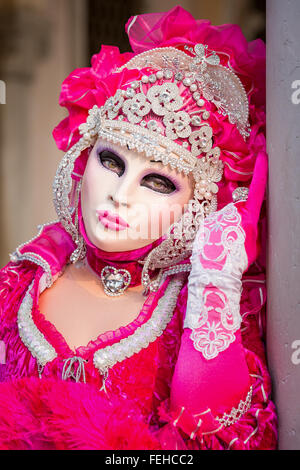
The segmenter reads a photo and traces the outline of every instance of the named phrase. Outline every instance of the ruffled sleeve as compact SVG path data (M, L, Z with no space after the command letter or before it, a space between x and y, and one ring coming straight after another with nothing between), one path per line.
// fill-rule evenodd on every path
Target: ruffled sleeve
M4 381L7 374L7 358L9 357L10 353L9 345L17 340L18 334L16 324L16 314L26 289L32 280L37 267L26 261L21 263L16 263L10 262L0 270L0 355L0 382Z

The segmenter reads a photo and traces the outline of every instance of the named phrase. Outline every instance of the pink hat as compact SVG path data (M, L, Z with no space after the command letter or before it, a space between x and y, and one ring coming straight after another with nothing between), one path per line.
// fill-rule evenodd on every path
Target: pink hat
M230 124L228 117L218 113L215 105L210 102L206 102L206 108L212 113L209 122L214 128L214 142L221 150L220 157L224 164L224 181L246 182L251 179L256 156L259 150L265 150L265 43L259 39L248 43L239 26L229 24L214 26L207 20L195 20L190 13L177 5L168 12L142 15L129 18L126 29L133 51L121 54L118 48L113 46L102 46L100 52L92 57L91 67L75 69L63 82L59 103L67 108L69 116L62 120L54 130L53 135L59 149L66 151L80 139L78 126L86 121L89 110L95 105L102 106L123 84L141 78L141 71L136 69L126 70L116 74L116 70L138 54L157 48L168 47L175 47L182 50L186 46L193 46L197 44L204 44L217 53L221 60L221 64L231 69L240 79L248 96L249 106L249 121L251 128L250 137L245 141L237 130L235 125ZM87 155L85 151L84 156L76 162L75 173L83 174Z

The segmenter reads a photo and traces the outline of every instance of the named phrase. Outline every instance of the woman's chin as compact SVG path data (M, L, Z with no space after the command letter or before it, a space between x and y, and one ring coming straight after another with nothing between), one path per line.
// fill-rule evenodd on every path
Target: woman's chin
M105 239L107 240L97 240L97 243L94 243L95 246L100 249L109 252L115 252L130 251L138 249L143 247L153 242L148 240L147 241L143 240L111 240Z
M140 237L138 234L131 234L128 230L120 231L116 231L108 229L98 229L96 234L92 237L90 239L95 246L100 249L108 252L112 252L129 251L144 247L148 245L154 241Z

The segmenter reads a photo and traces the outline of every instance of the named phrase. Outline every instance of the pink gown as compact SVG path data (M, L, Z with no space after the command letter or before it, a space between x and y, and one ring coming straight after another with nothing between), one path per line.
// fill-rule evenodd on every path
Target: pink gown
M67 107L69 114L55 129L53 134L59 148L66 151L79 139L78 125L86 121L91 106L102 104L120 88L120 82L128 76L129 82L140 78L141 71L130 70L111 76L113 72L136 54L157 47L209 44L217 53L226 45L226 53L234 70L241 71L247 90L251 89L250 113L252 130L249 140L246 144L225 115L214 113L216 144L220 147L225 165L224 178L219 186L218 200L221 212L232 201L231 196L239 184L248 184L255 165L257 171L246 212L243 202L229 208L231 212L237 209L231 220L236 221L242 216L241 226L230 228L233 243L241 233L246 233L244 266L237 268L238 260L224 270L230 254L220 254L219 227L228 228L225 212L217 214L208 235L210 248L191 258L192 269L190 278L184 273L167 276L156 293L149 294L138 317L128 325L101 335L84 347L71 351L62 335L43 315L38 306L39 295L51 277L56 278L62 271L75 247L70 237L59 223L45 225L37 237L20 248L22 260L8 263L0 272L0 339L6 350L6 360L0 367L0 449L179 449L183 450L226 449L275 449L277 444L277 427L276 412L271 395L271 382L265 355L265 314L266 292L264 269L264 247L257 251L257 227L264 228L259 216L266 180L263 159L259 159L260 150L265 149L264 76L265 46L258 40L248 44L237 26L227 25L216 27L205 20L194 20L189 13L178 6L169 12L131 18L126 26L134 53L120 54L117 48L105 46L92 59L92 67L75 70L63 83L60 104ZM82 175L88 155L85 151L76 161L74 175ZM101 361L109 366L107 374L98 372ZM233 302L239 313L226 309Z
M218 338L212 338L197 351L191 339L191 329L184 326L188 297L188 283L184 273L167 277L157 292L149 294L138 317L126 326L100 335L86 346L77 348L76 353L71 350L62 336L50 322L46 320L38 307L38 298L45 282L45 269L28 260L17 263L11 262L2 269L0 286L1 298L0 337L6 347L6 363L1 366L0 405L0 449L197 449L275 449L277 439L275 407L271 399L271 383L266 364L263 339L264 335L265 290L264 277L258 263L252 264L243 277L240 310L242 321L233 338L221 345ZM37 254L47 262L54 277L60 274L74 246L69 236L58 223L45 226L38 237L21 248L22 254ZM124 358L111 364L105 381L95 365L95 355L109 346L122 344L125 349ZM167 299L169 305L174 296L176 280L183 279L178 285L180 291L174 309L161 328L149 327L149 321L156 321L155 314L162 318L169 309L158 299ZM47 353L51 356L43 367L38 366L37 357ZM133 335L144 325L142 341ZM216 306L212 315L218 315Z

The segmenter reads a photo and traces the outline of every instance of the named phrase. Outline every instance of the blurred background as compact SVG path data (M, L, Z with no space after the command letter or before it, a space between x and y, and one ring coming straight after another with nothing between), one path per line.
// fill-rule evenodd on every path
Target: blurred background
M198 19L209 19L213 24L238 23L247 39L265 38L265 0L187 0L182 2L165 0L112 0L0 0L0 79L5 85L5 95L0 104L0 213L1 217L0 244L0 267L9 262L9 254L20 244L37 234L37 225L55 220L56 216L52 202L52 183L62 152L58 150L52 137L52 130L66 114L65 110L59 107L58 100L62 81L76 67L89 66L91 55L99 51L101 44L116 45L123 52L130 49L124 27L129 17L141 13L165 11L179 4Z

